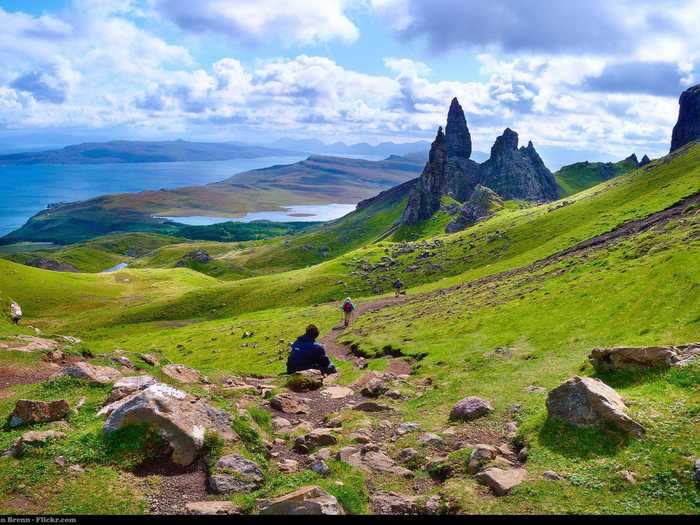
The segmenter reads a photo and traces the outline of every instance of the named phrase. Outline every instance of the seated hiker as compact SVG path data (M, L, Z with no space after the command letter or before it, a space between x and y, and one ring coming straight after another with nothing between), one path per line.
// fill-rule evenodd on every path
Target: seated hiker
M331 362L326 353L324 348L320 344L316 343L316 339L319 335L319 330L315 325L311 324L306 329L305 334L297 338L293 345L287 361L287 373L291 374L300 371L310 369L316 369L325 374L331 374L337 371L335 367Z
M349 326L353 311L354 311L355 307L350 297L347 297L342 304L341 307L344 317L344 325L346 328Z

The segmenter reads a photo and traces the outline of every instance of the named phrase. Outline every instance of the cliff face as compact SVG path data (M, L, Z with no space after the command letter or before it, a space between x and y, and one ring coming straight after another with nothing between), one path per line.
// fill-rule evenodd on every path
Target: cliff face
M551 172L547 169L531 143L526 147L518 149L518 134L508 129L496 141L491 152L491 158L481 165L469 159L472 149L471 138L462 107L455 97L450 106L445 134L440 127L430 150L429 159L417 184L410 196L401 221L406 224L415 224L430 217L439 209L441 198L445 195L450 195L460 202L468 201L478 183L487 186L504 198L540 201L552 200L558 198L558 188Z
M679 102L679 113L678 120L673 129L671 148L671 152L695 140L700 140L700 84L688 89L681 94Z
M504 199L519 199L535 201L548 201L558 198L558 188L554 177L544 164L531 142L525 147L518 148L518 134L508 128L501 136L497 138L491 150L491 158L481 165L481 172L480 183L492 189Z

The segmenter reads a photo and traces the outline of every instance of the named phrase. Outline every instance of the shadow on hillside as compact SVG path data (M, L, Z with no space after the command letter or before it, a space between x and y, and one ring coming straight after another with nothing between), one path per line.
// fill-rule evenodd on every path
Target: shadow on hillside
M598 428L578 428L560 420L552 419L547 419L539 433L539 441L543 446L568 458L578 458L585 459L602 456L614 456L629 443L629 439L622 435L612 432L605 432Z

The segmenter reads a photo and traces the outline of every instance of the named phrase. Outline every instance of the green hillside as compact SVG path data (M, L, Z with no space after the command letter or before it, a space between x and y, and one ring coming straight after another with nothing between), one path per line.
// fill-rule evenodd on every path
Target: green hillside
M242 242L195 241L149 234L115 235L45 253L82 266L83 273L51 272L0 259L0 305L7 313L11 297L22 305L26 315L18 329L0 316L0 343L38 327L43 337L76 336L83 341L63 348L74 359L89 353L92 363L113 366L116 353L131 359L139 369L230 412L241 440L223 446L210 436L204 463L234 452L256 462L264 475L259 487L243 493L208 498L234 503L242 513L257 513L263 500L311 483L334 495L348 513L371 513L377 494L391 492L412 497L422 506L434 495L441 502L439 511L481 514L700 514L700 497L692 466L700 450L700 360L684 367L634 372L596 372L586 358L594 347L675 345L700 341L700 145L696 145L583 190L590 174L567 175L573 193L558 202L535 205L509 201L496 215L459 233L443 234L447 211L411 228L396 228L412 182L383 193L340 220L287 236ZM7 418L19 398L85 400L83 409L69 415L64 438L0 460L0 512L143 513L185 474L145 477L138 464L158 456L157 439L142 431L108 437L100 431L105 418L95 415L111 388L64 377L49 380L43 353L0 350L0 370L47 375L0 388L0 418ZM288 344L310 323L317 323L340 371L337 382L354 390L350 397L331 401L311 392L310 414L284 416L317 427L332 417L339 421L325 476L310 470L309 455L293 451L295 439L309 431L297 426L287 437L273 426L274 412L265 399L288 390L283 372ZM630 415L646 428L640 439L548 419L544 401L549 391L574 375L598 377L626 399ZM469 472L468 459L476 444L504 447L509 461L525 469L528 477L506 496L496 497ZM361 469L334 455L345 446L360 447L358 432L397 463L407 447L415 450L410 476ZM363 400L357 384L385 370L401 376L376 401L392 410L362 413L351 406ZM447 420L452 405L466 396L481 396L493 405L493 413L467 423ZM180 363L206 373L209 383L182 385L162 373L162 364ZM178 501L164 500L175 513L207 491L202 485L179 484ZM360 307L349 329L337 328L340 301L349 294ZM114 273L84 273L111 259L129 261L129 267ZM85 469L68 477L55 460L58 455ZM0 431L0 450L9 447L24 430ZM391 298L391 283L398 277L407 285L406 297ZM138 358L144 351L159 357L161 366L148 365ZM420 431L395 434L401 423L420 424ZM234 375L247 384L231 388L223 380ZM283 468L282 459L299 461L297 472ZM198 261L195 252L205 251L210 260ZM555 471L562 479L549 479L544 471ZM525 444L529 453L524 460L517 454Z
M591 162L588 161L576 163L563 167L554 174L555 178L560 189L560 195L563 197L569 196L589 188L607 180L626 173L638 167L636 161L629 158L615 163Z

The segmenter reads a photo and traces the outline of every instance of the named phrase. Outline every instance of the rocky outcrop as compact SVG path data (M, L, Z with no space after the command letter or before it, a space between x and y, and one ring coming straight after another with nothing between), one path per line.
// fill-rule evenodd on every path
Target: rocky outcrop
M499 195L489 188L479 184L475 188L471 195L462 207L457 218L455 219L446 226L446 232L449 233L460 231L482 220L486 219L503 208L503 202Z
M99 384L107 384L112 383L122 376L118 370L110 367L95 365L85 362L79 362L64 368L64 374L70 376Z
M632 347L602 348L594 349L589 356L589 360L598 371L616 371L630 369L653 368L667 368L673 366L682 366L700 357L700 343L686 345L663 347Z
M16 402L15 407L9 418L9 427L16 427L27 424L36 423L44 423L63 419L69 413L69 406L66 400L60 400L47 402L41 401L20 399Z
M453 98L448 112L447 123L445 130L445 138L447 154L447 158L463 158L467 159L471 156L472 146L470 133L468 129L464 112L456 97Z
M627 408L623 400L616 391L598 379L574 376L549 393L546 403L549 417L559 419L580 427L598 426L603 429L613 428L621 432L641 436L644 432L644 428L626 413Z
M525 147L518 148L518 134L507 127L501 136L497 138L491 150L491 157L481 165L479 182L493 190L504 199L517 199L535 201L548 201L557 199L559 194L558 186L554 177L544 164L531 142Z
M224 440L232 441L238 438L231 428L231 418L229 414L168 385L158 383L105 407L105 412L110 413L102 429L106 434L130 425L144 424L159 433L172 447L172 462L181 465L190 465L202 449L206 430L218 433Z
M338 502L336 498L321 489L317 486L306 486L280 497L268 500L259 500L260 514L265 515L340 515L344 514L343 508Z
M645 166L650 163L651 163L651 159L645 154L642 159L639 163L638 166L641 167Z
M41 257L34 257L26 260L25 265L57 272L80 272L75 266L68 263L61 263L54 260Z
M699 84L688 89L681 94L679 102L679 113L677 122L673 129L671 147L671 152L682 147L691 142L700 140L700 84Z
M211 261L211 257L207 251L200 249L186 254L176 263L175 267L188 267L196 263L203 264L207 263Z

